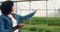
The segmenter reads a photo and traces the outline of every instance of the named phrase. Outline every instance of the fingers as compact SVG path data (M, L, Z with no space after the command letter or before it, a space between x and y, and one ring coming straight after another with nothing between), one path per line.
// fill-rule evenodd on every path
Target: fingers
M19 24L16 26L20 27L25 26L23 24Z

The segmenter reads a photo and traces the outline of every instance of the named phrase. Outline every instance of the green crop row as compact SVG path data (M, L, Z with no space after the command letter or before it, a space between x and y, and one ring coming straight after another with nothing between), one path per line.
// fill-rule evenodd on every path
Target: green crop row
M25 24L22 28L22 32L60 32L60 17L47 17L49 18L43 17L33 17L31 18L30 18L26 20L22 20L21 23Z

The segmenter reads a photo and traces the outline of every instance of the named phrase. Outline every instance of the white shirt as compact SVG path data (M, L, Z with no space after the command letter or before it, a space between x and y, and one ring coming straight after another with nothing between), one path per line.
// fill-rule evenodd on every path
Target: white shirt
M16 22L15 18L10 18L12 19L13 26L14 28L17 24L17 20ZM18 32L18 29L14 31L14 32Z

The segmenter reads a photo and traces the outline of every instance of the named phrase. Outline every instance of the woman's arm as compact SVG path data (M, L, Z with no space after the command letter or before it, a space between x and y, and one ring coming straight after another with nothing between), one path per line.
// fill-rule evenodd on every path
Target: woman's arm
M6 29L4 29L4 22L1 18L0 16L0 32L12 32L10 30Z
M37 11L37 9L35 9L34 12L29 14L25 16L20 16L19 14L19 19L24 20L25 20L33 16Z

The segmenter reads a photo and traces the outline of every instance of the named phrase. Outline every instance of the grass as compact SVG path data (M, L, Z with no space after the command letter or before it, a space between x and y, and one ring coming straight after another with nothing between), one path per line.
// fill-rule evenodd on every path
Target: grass
M33 17L31 18L27 19L29 20L23 20L20 22L26 25L23 27L22 28L22 32L60 32L60 17L47 17L49 18L43 17Z

